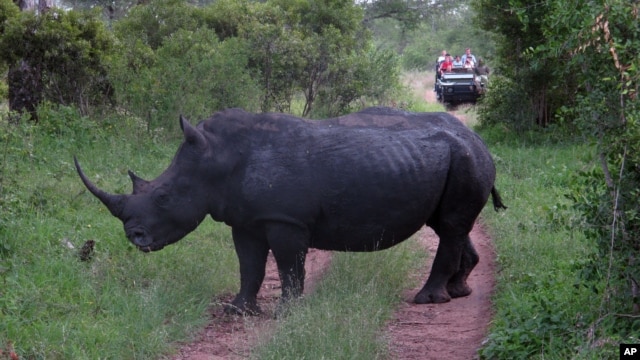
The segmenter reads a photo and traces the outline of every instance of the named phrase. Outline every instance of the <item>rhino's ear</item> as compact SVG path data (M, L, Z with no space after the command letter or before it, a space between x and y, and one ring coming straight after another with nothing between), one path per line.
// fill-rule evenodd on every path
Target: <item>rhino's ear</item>
M206 148L207 142L203 134L190 124L188 120L181 115L180 116L180 125L182 130L185 137L185 141L190 144L197 146L199 148Z
M149 182L139 177L134 173L130 170L129 169L128 173L131 180L133 184L133 193L134 195L142 191L143 189Z

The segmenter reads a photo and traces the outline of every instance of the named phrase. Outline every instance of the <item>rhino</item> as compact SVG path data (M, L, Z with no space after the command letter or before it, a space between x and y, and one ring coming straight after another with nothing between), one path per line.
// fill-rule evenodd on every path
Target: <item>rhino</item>
M415 303L443 303L472 293L466 280L479 259L468 235L491 194L495 211L505 207L494 185L496 172L492 157L480 137L451 115L444 113L411 113L388 108L370 108L359 112L326 120L308 120L281 113L250 113L240 109L229 109L218 112L194 127L181 114L179 121L184 139L169 167L154 180L147 181L128 171L134 188L132 194L110 194L96 187L87 177L74 156L76 169L86 188L123 222L126 238L143 252L157 251L179 240L198 227L207 215L230 226L240 269L240 291L224 311L239 314L255 314L260 312L257 295L265 276L265 266L269 250L274 254L282 287L281 305L301 296L304 286L306 254L310 248L338 251L368 252L386 249L405 240L426 224L439 236L439 244L429 277L414 299Z

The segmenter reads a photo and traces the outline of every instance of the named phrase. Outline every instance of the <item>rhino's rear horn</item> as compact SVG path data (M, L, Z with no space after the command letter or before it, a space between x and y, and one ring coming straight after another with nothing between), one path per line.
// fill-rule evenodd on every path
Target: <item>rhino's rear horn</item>
M108 208L112 215L119 217L123 210L126 199L126 195L113 195L105 192L96 187L86 176L83 172L76 157L74 155L74 161L76 169L82 181L88 190L95 196Z
M180 115L179 119L180 125L184 135L186 142L190 144L195 146L200 149L203 149L207 147L207 142L204 136L200 131L190 124L188 120L184 116Z
M142 191L144 188L149 182L139 177L134 173L130 170L129 169L128 174L133 184L133 193L134 195Z

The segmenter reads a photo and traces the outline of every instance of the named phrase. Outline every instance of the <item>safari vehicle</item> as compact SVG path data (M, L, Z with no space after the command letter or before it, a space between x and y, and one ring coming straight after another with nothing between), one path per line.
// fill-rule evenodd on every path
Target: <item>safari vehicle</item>
M438 100L446 104L454 105L462 103L475 103L478 98L484 94L486 87L486 77L482 77L476 74L474 69L455 68L450 72L445 72L437 79L435 88Z

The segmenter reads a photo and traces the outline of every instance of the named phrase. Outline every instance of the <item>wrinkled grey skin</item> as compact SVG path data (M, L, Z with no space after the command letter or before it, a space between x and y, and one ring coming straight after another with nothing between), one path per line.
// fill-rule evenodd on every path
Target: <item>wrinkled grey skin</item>
M170 166L155 180L146 181L129 172L133 183L133 193L129 195L113 195L96 188L83 173L77 161L75 166L86 187L108 207L112 214L122 220L127 238L142 251L156 251L179 240L196 228L207 215L230 226L240 265L241 289L227 310L238 313L255 313L259 311L256 297L265 275L265 265L269 249L274 254L282 283L282 302L301 296L303 290L305 257L309 248L342 251L374 251L388 248L408 238L426 224L434 229L440 240L430 276L415 298L416 303L440 303L472 293L466 281L479 258L468 236L478 215L492 194L495 209L505 208L494 188L495 168L490 154L481 139L452 116L445 113L408 113L385 108L371 108L358 113L322 121L309 121L282 114L251 114L239 109L221 111L194 127L180 117L184 140Z

